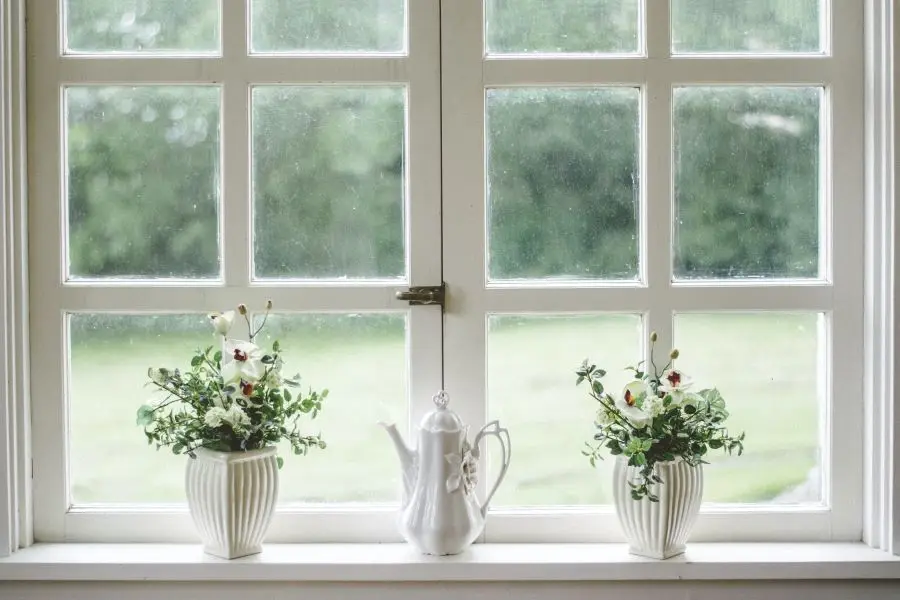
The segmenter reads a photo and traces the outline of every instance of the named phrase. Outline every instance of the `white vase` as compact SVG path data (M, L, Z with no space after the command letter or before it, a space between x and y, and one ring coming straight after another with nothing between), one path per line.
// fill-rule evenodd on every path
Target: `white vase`
M659 463L655 466L656 472L662 480L663 484L652 484L650 488L653 495L658 496L660 502L652 502L646 498L639 500L632 499L628 481L638 482L639 468L627 466L627 459L618 456L615 466L613 476L614 504L619 521L629 545L629 553L656 559L664 559L681 554L685 551L685 543L691 532L699 512L703 489L703 472L700 466L690 466L681 460Z
M201 448L195 451L196 458L188 458L186 473L186 494L191 515L202 541L205 552L218 557L229 559L261 552L263 539L273 516L278 493L278 472L275 446L246 452L219 452Z

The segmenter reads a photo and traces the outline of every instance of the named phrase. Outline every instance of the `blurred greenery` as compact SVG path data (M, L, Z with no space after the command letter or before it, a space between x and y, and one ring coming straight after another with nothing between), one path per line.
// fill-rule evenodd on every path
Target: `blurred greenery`
M220 121L229 119L212 87L74 88L68 93L70 274L83 277L213 277L219 273ZM255 259L258 275L275 277L392 278L404 275L404 101L399 90L388 88L258 87L253 96ZM640 101L630 88L491 90L488 96L488 152L491 274L495 278L633 278L637 272L639 200L641 175L636 124ZM820 88L706 88L679 90L675 95L676 273L683 277L806 277L818 275L819 122ZM678 0L675 39L704 50L794 50L818 44L818 5L811 0L716 1ZM636 0L570 0L538 20L548 6L537 0L494 0L489 3L490 32L511 49L600 51L632 45ZM205 29L219 17L201 1L178 4L180 12L154 13L170 3L145 0L70 0L70 40L97 40L96 47L130 48L131 36L102 24L116 22L167 23L142 48L207 48ZM293 40L284 31L263 44L268 48L305 50L303 39L316 47L384 50L382 27L397 27L395 2L365 3L313 1L322 26ZM285 1L255 0L262 19L253 27L276 28L297 20L299 5ZM713 11L728 28L717 28L693 15ZM361 20L362 9L385 16Z
M70 274L75 277L215 277L220 273L221 123L231 119L216 86L72 86L66 94ZM496 278L631 279L637 275L642 184L655 173L640 173L640 101L634 88L597 86L577 89L526 88L490 90L487 98L489 274ZM396 278L405 274L405 95L393 87L265 86L254 89L252 114L254 258L257 275L271 277ZM675 273L680 277L809 277L818 275L820 88L755 87L676 90L674 107ZM586 355L613 368L638 356L639 333L633 317L618 317L491 323L489 411L510 425L516 448L508 481L498 496L499 504L603 503L609 498L578 452L590 433L593 407L574 387L571 372ZM685 330L684 364L702 383L721 386L734 411L734 427L748 429L747 456L716 462L709 470L707 500L770 501L805 481L818 463L819 396L815 387L815 342L808 315L759 318L711 315ZM402 318L345 316L281 322L282 341L311 386L333 389L320 425L329 443L328 452L287 463L282 480L285 500L365 502L397 499L398 469L386 437L371 424L382 419L405 420L407 375ZM76 502L181 500L183 496L179 458L147 449L133 422L147 366L172 363L210 341L208 333L163 316L130 324L105 315L73 320L70 409L72 490ZM67 0L70 50L142 53L216 51L220 43L216 0ZM489 0L488 42L492 52L630 52L638 47L637 0ZM818 3L814 0L673 0L673 43L679 51L724 52L817 51L820 45ZM396 0L254 0L252 45L256 51L395 51L402 48ZM751 355L780 359L747 364L746 354L733 354L736 338Z
M595 474L580 451L592 434L596 404L574 385L574 370L586 356L609 370L606 380L612 391L629 380L624 366L640 357L642 334L638 315L589 315L577 316L491 317L488 351L488 412L512 432L513 456L508 478L498 492L496 506L608 504L612 460L600 462ZM678 365L694 376L698 386L718 386L729 404L731 429L748 432L744 457L715 456L706 471L706 500L713 502L819 501L818 478L798 496L782 497L805 483L819 463L819 423L821 390L817 388L817 316L813 314L747 313L718 315L678 315L675 334L683 356ZM267 326L265 343L277 336L285 349L286 373L300 372L306 385L331 391L321 416L309 424L307 433L323 433L329 448L302 458L287 456L280 484L282 501L331 502L395 502L399 496L399 466L392 445L377 421L395 421L405 430L407 407L405 328L403 315L370 313L353 315L275 315ZM192 349L214 342L202 315L140 316L74 315L71 326L70 467L73 502L183 502L183 458L149 448L135 421L135 411L152 393L144 384L147 366L185 366ZM485 464L482 477L492 478ZM497 449L488 441L489 454Z

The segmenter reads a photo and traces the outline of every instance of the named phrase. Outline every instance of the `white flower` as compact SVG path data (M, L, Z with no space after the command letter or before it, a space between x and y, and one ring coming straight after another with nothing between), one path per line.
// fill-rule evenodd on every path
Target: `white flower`
M163 373L161 369L155 368L149 368L148 371L148 376L154 384L161 386L165 384L167 378Z
M244 426L250 425L250 419L243 410L237 403L233 403L227 411L223 419L233 426L231 427L236 430L240 429Z
M453 492L461 489L465 495L472 493L477 484L477 463L472 453L472 449L468 441L463 440L460 454L453 453L445 455L445 458L450 465L450 474L445 484L448 492Z
M228 415L228 413L224 408L218 407L213 407L205 414L204 421L206 425L213 428L220 427Z
M243 380L252 383L256 382L265 374L265 366L261 361L263 354L261 348L250 342L225 340L223 347L223 356L222 375L225 385Z
M650 388L642 381L634 381L626 385L621 396L615 400L616 407L629 422L634 426L638 428L645 426L652 419L652 414L646 410L650 393Z
M683 392L691 387L693 383L692 379L687 376L681 371L674 369L670 369L664 373L661 379L659 389L666 393Z
M224 313L214 312L207 314L213 325L216 335L227 336L232 326L234 319L235 311L228 311Z

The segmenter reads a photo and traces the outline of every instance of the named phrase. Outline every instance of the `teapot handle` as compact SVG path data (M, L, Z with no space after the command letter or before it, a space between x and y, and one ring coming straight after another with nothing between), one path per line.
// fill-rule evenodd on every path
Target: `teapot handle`
M482 439L487 436L494 436L500 441L502 452L502 464L500 472L485 500L481 508L482 517L486 515L491 499L504 479L509 467L511 455L511 443L508 430L499 426L499 421L495 420L485 425L479 432L474 439L473 444L473 448L477 450Z

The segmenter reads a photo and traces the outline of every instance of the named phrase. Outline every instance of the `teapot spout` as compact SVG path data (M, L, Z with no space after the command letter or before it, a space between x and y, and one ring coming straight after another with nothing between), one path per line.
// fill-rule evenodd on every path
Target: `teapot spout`
M417 475L417 453L406 445L395 424L391 423L378 422L383 427L389 435L393 442L401 464L403 479L403 505L405 506L413 491Z

